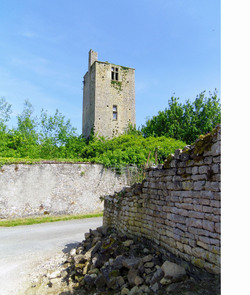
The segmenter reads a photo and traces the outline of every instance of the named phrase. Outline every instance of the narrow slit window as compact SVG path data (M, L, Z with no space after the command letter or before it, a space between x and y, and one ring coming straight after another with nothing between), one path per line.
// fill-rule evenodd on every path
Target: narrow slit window
M118 116L117 107L116 105L113 105L113 120L117 120Z
M117 81L119 80L118 69L119 68L111 67L111 79Z

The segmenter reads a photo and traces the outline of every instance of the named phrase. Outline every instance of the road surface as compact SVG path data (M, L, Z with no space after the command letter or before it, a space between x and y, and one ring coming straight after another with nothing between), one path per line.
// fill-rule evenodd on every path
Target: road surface
M58 262L62 258L64 254L84 239L84 233L88 232L90 229L94 229L102 225L102 217L93 218L78 220L64 221L24 226L12 227L0 227L0 295L16 295L23 294L24 290L31 284L31 277L34 277L38 273L39 268L44 262L49 261L53 264L57 258Z

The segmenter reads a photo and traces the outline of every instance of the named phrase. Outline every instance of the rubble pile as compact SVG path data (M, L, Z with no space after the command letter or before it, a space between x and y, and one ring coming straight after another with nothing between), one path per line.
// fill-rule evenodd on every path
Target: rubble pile
M68 258L64 265L68 274L62 279L73 286L74 294L106 294L110 295L161 294L180 294L193 295L198 294L207 295L213 295L220 294L220 284L218 276L207 273L197 271L194 266L191 266L187 263L175 263L160 253L151 245L146 241L129 239L125 235L121 236L114 229L103 226L85 233L85 240L80 243L77 247L71 250Z

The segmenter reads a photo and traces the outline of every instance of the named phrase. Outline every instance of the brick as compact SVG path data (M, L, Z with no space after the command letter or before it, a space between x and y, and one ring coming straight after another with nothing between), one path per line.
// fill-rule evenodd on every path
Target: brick
M221 233L221 223L215 223L215 230L217 233Z
M204 163L203 158L201 158L197 157L195 160L194 164L195 166L199 166L204 165Z
M190 255L183 253L185 252L180 252L179 250L178 256L182 258L184 260L189 261L190 259Z
M173 230L174 234L181 236L185 235L184 234L184 231L181 230L177 228L174 228Z
M189 227L188 228L188 232L190 232L192 234L202 236L209 236L210 233L211 235L211 233L201 228Z
M162 209L164 212L171 212L171 207L167 206L163 206Z
M220 163L221 161L221 156L216 156L218 157L213 157L213 163Z
M200 241L197 241L197 246L198 246L207 250L210 250L207 248L209 248L208 244Z
M202 205L196 204L194 206L194 211L199 212L203 212Z
M200 169L196 166L192 167L192 174L194 175L198 174L199 170Z
M207 260L212 263L218 266L220 266L220 255L215 254L210 252L207 252L206 256L206 260Z
M188 218L186 222L187 226L190 227L198 228L202 228L202 221L201 219L189 218Z
M195 164L194 160L189 160L186 162L186 166L189 167L190 166L194 166L194 162Z
M213 213L216 215L221 215L221 209L219 208L214 208Z
M157 177L161 176L161 170L154 170L156 171L152 171L152 175L153 177Z
M205 262L204 265L205 270L211 273L218 274L222 273L221 272L220 266L218 266L214 264L208 263L210 262Z
M207 250L206 252L203 248L199 247L194 247L196 248L192 248L192 255L199 258L204 259L206 258Z
M188 174L192 174L193 167L187 167L186 170L187 175Z
M193 198L185 198L185 203L193 203Z
M169 238L168 243L171 247L175 248L176 246L176 242L173 238Z
M208 199L199 199L199 204L204 205L210 205L210 202L212 202Z
M219 192L213 192L213 198L211 199L218 200L220 201L221 199L221 193Z
M199 169L199 174L206 174L209 168L209 166L200 166Z
M178 192L174 192L175 194L179 193L177 194L181 197L187 198L185 197L192 198L194 197L194 192L192 191L180 191Z
M178 248L182 253L183 249L183 244L177 241L176 246L177 246L177 250Z
M214 222L209 221L207 220L203 220L203 229L210 231L210 232L214 232Z
M186 172L186 168L178 168L177 173L179 175L185 174Z
M173 168L177 167L176 166L177 162L176 160L172 160L170 163L170 167Z
M206 181L205 188L206 190L215 191L219 191L221 190L220 186L220 182L214 182Z
M205 181L196 181L198 182L194 182L194 188L192 189L197 190L203 190L205 185Z
M209 156L211 157L205 157L204 160L204 164L210 165L213 161L213 157Z
M196 240L190 239L189 238L189 243L188 244L193 248L197 246Z
M190 233L186 230L185 232L185 236L190 240L190 239L194 240L195 238L194 234Z
M202 180L207 180L207 175L205 174L196 174L198 175L193 175L192 174L191 179L195 181Z
M216 239L214 239L210 238L210 243L217 246L220 246L220 240Z
M204 213L200 212L193 211L189 211L188 213L188 217L193 218L203 219L204 217Z
M192 250L190 246L185 244L184 243L183 248L184 250L187 254L192 255Z
M213 156L211 150L207 151L206 150L203 154L204 157L211 156Z
M185 224L186 222L186 217L180 215L168 213L168 219L171 221L180 223Z
M217 164L213 164L212 163L211 168L213 172L214 173L220 173L220 165L218 162Z
M171 196L170 199L171 201L175 202L176 207L179 202L179 197L177 196Z
M204 218L207 220L215 222L220 222L220 217L221 216L212 214L206 213L205 214Z
M171 176L176 175L177 168L176 170L176 168L172 169L174 168L169 168L167 169L163 169L162 171L162 175Z
M182 224L177 223L176 226L176 227L180 229L184 232L188 231L187 230L187 226Z
M205 236L200 236L199 235L198 240L208 245L210 244L210 238Z
M181 161L185 161L189 160L190 156L188 153L184 152L180 155L180 157Z
M212 179L214 181L220 182L221 180L221 174L215 174Z
M203 206L202 211L203 209L203 212L213 213L214 212L214 208L209 206Z
M215 200L211 200L210 202L210 206L218 208L222 207L221 206L221 205L220 201Z
M186 163L184 162L177 162L177 166L178 168L181 167L181 168L186 166Z
M188 190L188 191L193 189L194 185L193 186L193 182L189 181L183 181L182 184L183 190Z
M170 190L174 190L175 188L175 186L173 182L166 182L166 189Z
M180 203L182 204L179 203L174 204L176 205L176 207L188 210L192 210L193 209L193 205L189 203ZM188 216L188 215L189 214L185 215Z
M220 141L217 141L216 143L212 145L211 150L212 155L215 156L219 156L221 153L221 148Z
M214 197L216 193L211 191L200 191L199 194L201 198L208 199L214 199Z
M182 181L183 180L181 176L177 175L175 176L173 176L172 179L173 182L178 181Z

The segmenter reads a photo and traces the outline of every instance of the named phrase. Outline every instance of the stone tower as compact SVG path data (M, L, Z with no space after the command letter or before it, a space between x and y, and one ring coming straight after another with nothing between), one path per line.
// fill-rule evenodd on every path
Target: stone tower
M88 72L85 74L83 84L83 105L82 128L82 133L85 138L89 138L92 128L95 134L111 138L124 132L130 123L134 125L136 124L135 113L135 92L134 69L105 62L98 61L97 51L89 50L89 57Z

